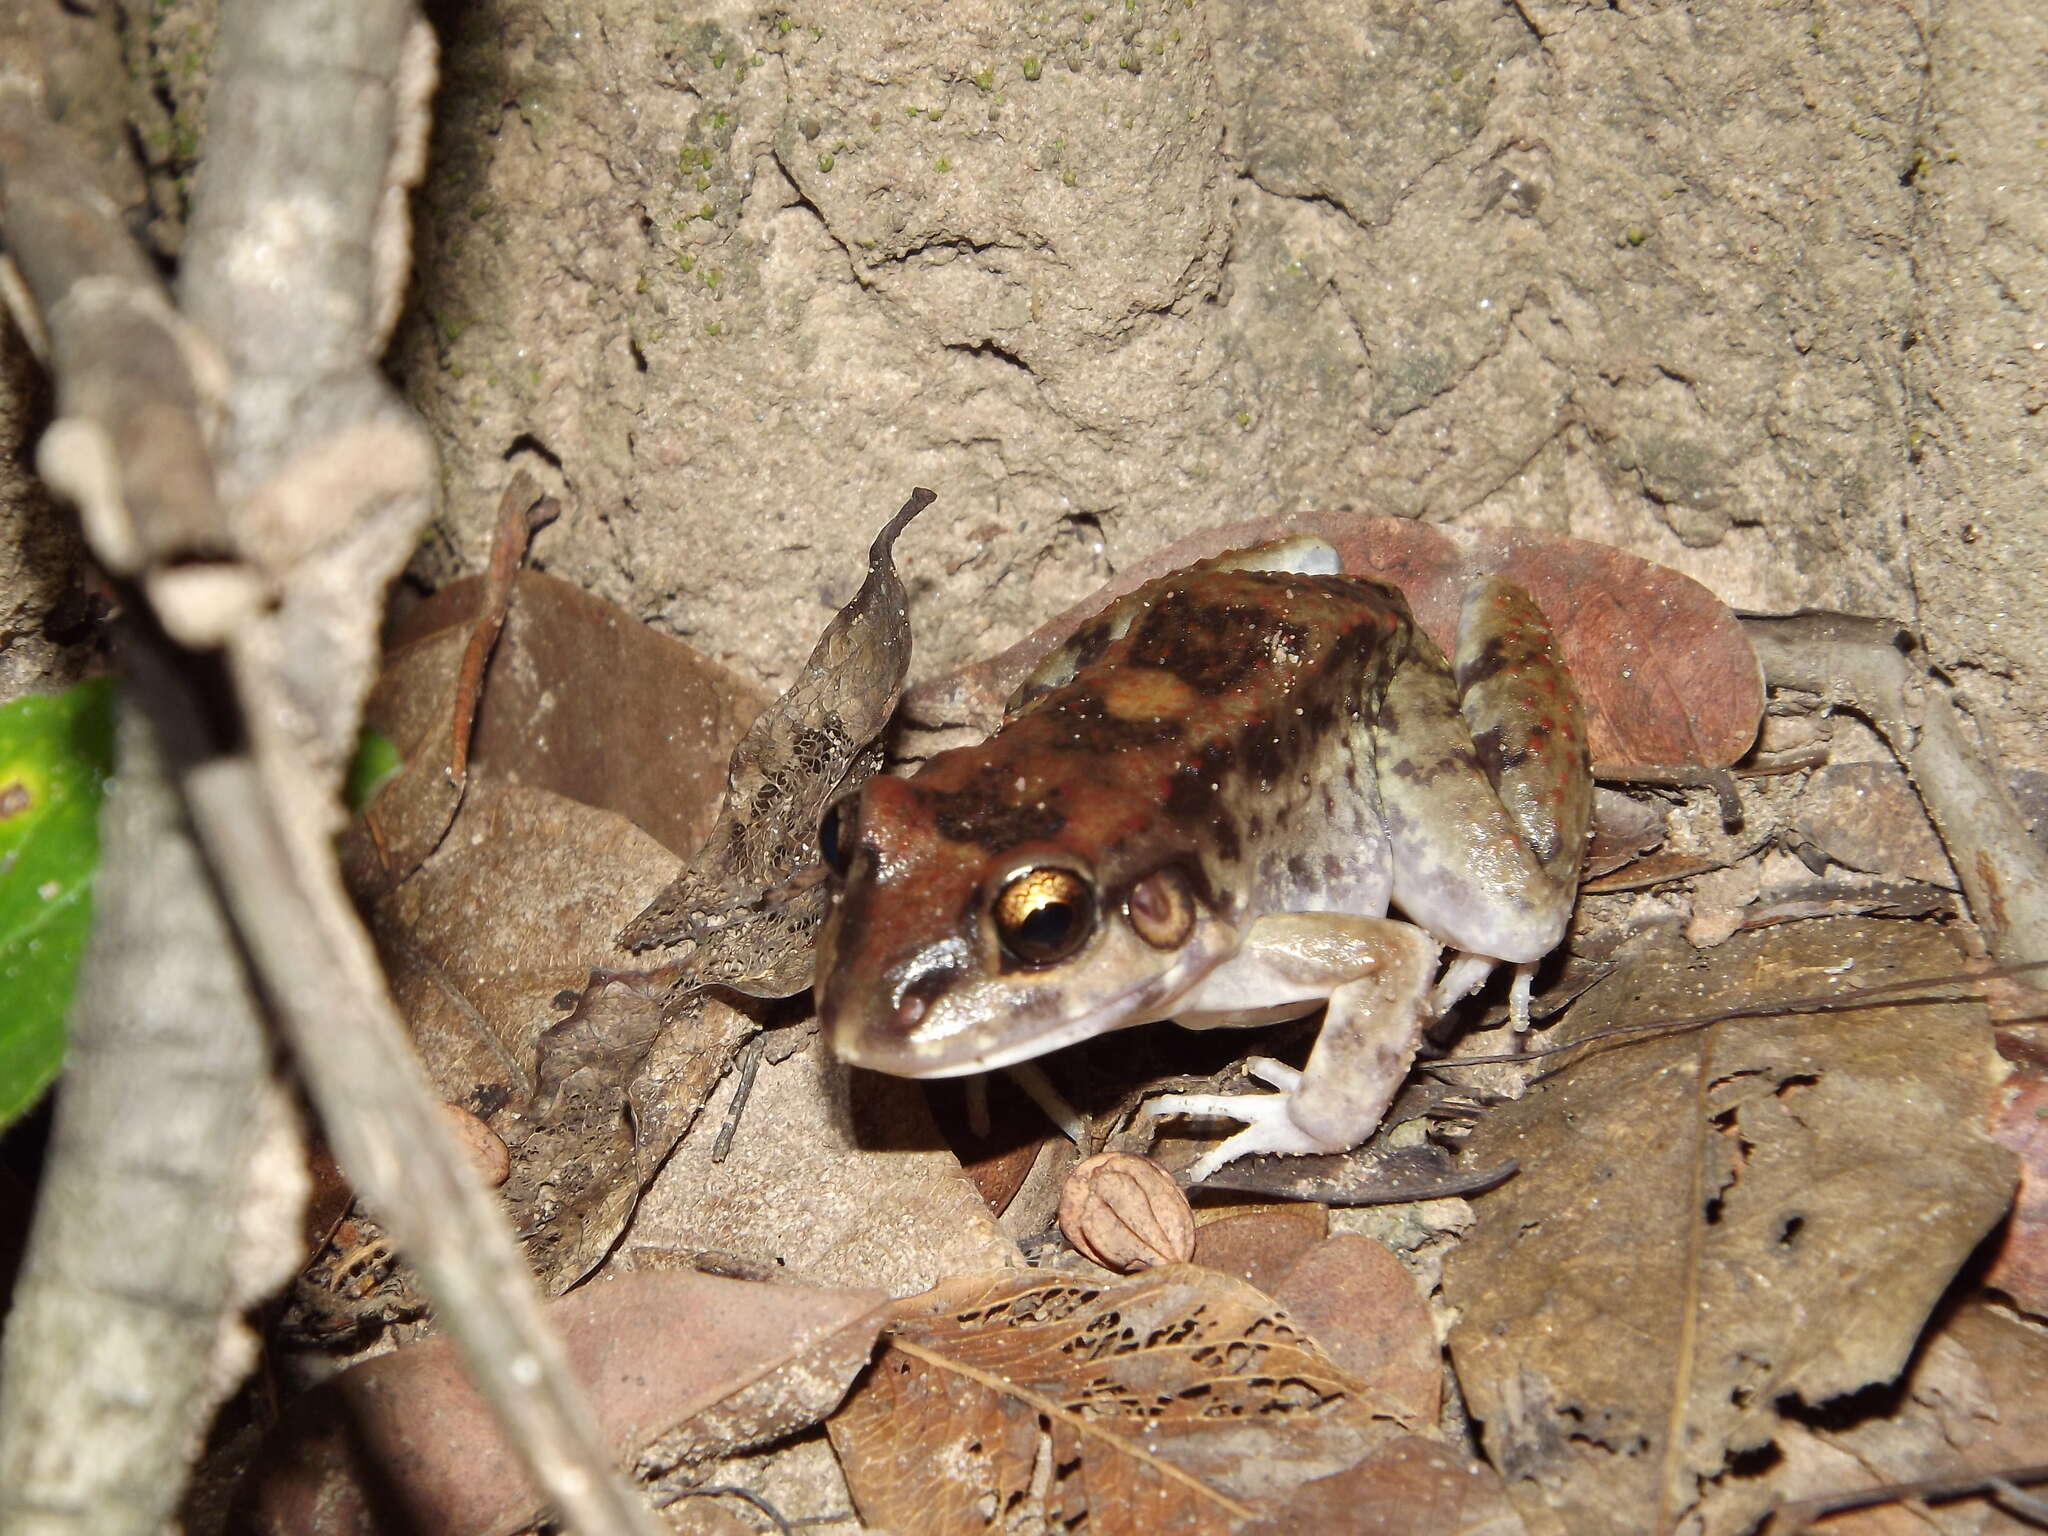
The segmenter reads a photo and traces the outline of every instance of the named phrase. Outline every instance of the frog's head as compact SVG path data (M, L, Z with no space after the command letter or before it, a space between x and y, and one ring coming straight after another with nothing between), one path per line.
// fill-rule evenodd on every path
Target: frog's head
M840 883L820 944L816 998L821 1023L837 1056L856 1065L911 1077L949 1077L1011 1064L1119 1027L1155 1020L1237 947L1234 929L1211 912L1185 864L1154 859L1142 870L1105 867L1087 852L1089 829L1063 809L1057 791L1027 799L1020 779L1015 797L882 777L828 813L821 836Z

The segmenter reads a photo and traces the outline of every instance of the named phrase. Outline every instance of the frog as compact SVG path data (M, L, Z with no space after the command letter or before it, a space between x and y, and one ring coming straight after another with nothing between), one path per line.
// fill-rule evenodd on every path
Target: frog
M1241 1126L1186 1170L1197 1183L1244 1155L1348 1152L1375 1132L1411 1067L1428 1025L1505 963L1516 968L1518 1004L1530 970L1560 942L1572 913L1590 820L1591 778L1583 709L1547 617L1524 588L1499 573L1478 578L1462 594L1453 662L1419 626L1396 585L1343 571L1334 547L1300 537L1227 554L1149 582L1084 625L1015 692L999 730L979 744L938 753L907 777L878 776L828 810L819 833L834 892L820 939L815 1004L823 1033L840 1061L900 1076L939 1079L1017 1065L1076 1042L1167 1018L1194 1029L1256 1025L1325 1012L1304 1068L1257 1056L1244 1069L1270 1092L1163 1095L1146 1105L1152 1115L1221 1119Z

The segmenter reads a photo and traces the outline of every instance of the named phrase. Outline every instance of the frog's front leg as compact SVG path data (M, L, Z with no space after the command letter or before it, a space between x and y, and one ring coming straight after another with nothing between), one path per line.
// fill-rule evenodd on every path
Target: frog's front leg
M1260 1057L1247 1064L1252 1075L1282 1091L1271 1094L1166 1095L1147 1103L1146 1113L1221 1116L1241 1121L1246 1127L1203 1156L1188 1171L1197 1182L1237 1158L1256 1153L1296 1154L1342 1152L1361 1144L1375 1129L1405 1078L1420 1042L1440 947L1424 930L1400 921L1335 914L1293 914L1264 917L1253 926L1242 950L1178 1004L1173 1015L1180 1024L1195 1028L1256 1021L1327 998L1327 1013L1305 1071Z

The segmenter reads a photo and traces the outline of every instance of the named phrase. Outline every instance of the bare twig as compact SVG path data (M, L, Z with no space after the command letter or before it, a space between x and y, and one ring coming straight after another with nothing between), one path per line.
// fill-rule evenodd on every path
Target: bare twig
M559 504L542 496L533 477L523 470L517 472L501 498L499 516L476 618L458 667L448 772L458 789L466 787L468 759L487 664L507 618L515 580L525 560L532 533L559 514Z
M94 929L72 1011L70 1047L38 1217L0 1359L0 1528L38 1533L156 1531L174 1510L198 1434L253 1354L238 1312L287 1273L296 1256L294 1171L301 1167L250 992L218 902L142 722L129 714L120 729L121 766L106 803ZM177 316L94 175L103 155L43 118L38 79L17 69L0 76L0 229L13 265L9 296L57 372L59 424L43 441L45 475L76 500L103 560L117 571L218 556L226 541L204 442L218 393L219 361L196 331ZM260 1233L237 1216L267 1209Z
M4 196L5 246L24 288L10 295L18 303L33 296L22 329L45 340L56 385L57 419L38 446L39 467L46 481L76 503L95 552L117 574L135 574L148 565L221 555L228 548L225 521L215 493L207 440L218 419L225 365L200 333L175 311L151 267L127 235L118 209L96 181L88 148L43 118L35 81L0 77L0 196Z
M1947 691L1909 661L1896 645L1896 626L1842 616L1807 615L1790 618L1744 621L1771 684L1797 688L1849 706L1879 729L1912 776L1960 880L1971 912L1998 960L2013 962L2048 957L2048 865L1998 780L1965 738L1959 715Z
M2048 1481L2048 1464L2037 1464L1981 1473L1887 1485L1780 1505L1764 1528L1765 1536L1797 1536L1828 1515L1885 1504L1908 1502L1945 1503L1968 1497L1999 1494L2002 1486L2028 1485Z
M1943 986L1971 986L2048 969L2048 960L1971 972L1909 978L1829 995L1808 995L1759 1000L1737 1007L1616 1026L1558 1043L1514 1052L1419 1060L1418 1065L1429 1070L1525 1063L1546 1057L1583 1052L1591 1055L1593 1047L1604 1044L1670 1037L1737 1020L1795 1014L1847 1012L1876 1007L1922 1006L1928 1003L1962 1001L1962 997L1941 997L1923 990Z
M417 541L435 485L431 444L374 367L404 284L404 197L422 156L432 61L430 33L404 0L331 7L314 0L228 0L221 12L208 146L183 273L183 317L171 311L88 180L43 190L59 162L41 157L32 91L0 96L0 154L6 157L7 233L58 368L60 420L46 441L45 472L87 509L87 531L103 559L139 576L164 631L139 637L151 700L201 845L345 1170L413 1260L477 1382L558 1513L586 1535L652 1531L652 1514L611 1474L609 1453L544 1320L518 1246L448 1138L334 865L338 781L374 663L378 599ZM77 1452L30 1423L28 1465ZM93 1530L154 1529L149 1514Z
M130 709L120 724L120 768L106 799L93 933L71 1016L68 1058L34 1230L0 1358L0 1528L24 1536L164 1530L175 1510L198 1434L254 1357L253 1337L232 1321L243 1306L284 1281L300 1259L296 1208L303 1203L304 1165L284 1096L270 1080L270 1050L226 921L146 723Z

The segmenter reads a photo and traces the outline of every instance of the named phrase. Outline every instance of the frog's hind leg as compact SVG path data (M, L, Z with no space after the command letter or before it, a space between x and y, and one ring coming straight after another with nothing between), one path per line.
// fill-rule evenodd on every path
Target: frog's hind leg
M1394 903L1405 915L1466 956L1517 962L1537 961L1561 939L1572 909L1589 816L1590 794L1579 705L1539 611L1520 589L1499 578L1486 578L1468 592L1456 676L1435 646L1418 630L1391 675L1374 724L1374 767L1389 837ZM1483 971L1460 965L1455 982L1466 991Z
M1524 589L1498 573L1475 581L1464 596L1457 642L1456 677L1459 710L1468 724L1482 767L1523 839L1551 883L1575 894L1591 819L1592 785L1583 707L1545 615Z
M1207 1153L1188 1170L1191 1179L1199 1182L1236 1158L1257 1153L1298 1154L1343 1152L1363 1143L1378 1125L1405 1078L1420 1043L1440 948L1424 930L1399 921L1332 914L1299 914L1262 920L1253 930L1245 949L1263 969L1327 991L1328 1009L1305 1071L1265 1058L1253 1058L1246 1069L1279 1093L1170 1095L1149 1101L1145 1113L1221 1116L1242 1122L1245 1128Z

